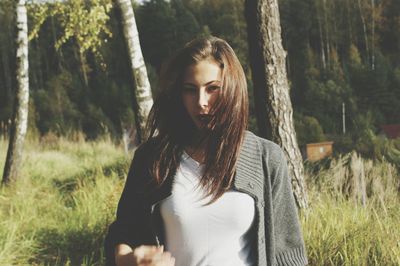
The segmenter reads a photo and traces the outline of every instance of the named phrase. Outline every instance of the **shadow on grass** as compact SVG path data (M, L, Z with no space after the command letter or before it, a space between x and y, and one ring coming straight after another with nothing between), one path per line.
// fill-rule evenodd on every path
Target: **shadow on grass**
M33 264L48 265L104 265L103 254L103 247L104 237L106 233L106 229L104 225L97 225L92 228L69 228L65 229L59 228L49 228L41 229L37 234L37 240L39 248L38 253L32 263Z

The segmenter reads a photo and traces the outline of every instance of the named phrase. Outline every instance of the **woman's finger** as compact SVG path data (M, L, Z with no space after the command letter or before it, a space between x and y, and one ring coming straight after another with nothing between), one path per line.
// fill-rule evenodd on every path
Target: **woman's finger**
M141 260L140 261L137 265L140 266L174 266L175 264L175 260L169 252L165 252L161 254L155 254L152 256L147 256Z
M149 246L143 245L134 249L133 252L134 256L140 259L147 257L152 256L155 254L158 254L163 252L163 246Z

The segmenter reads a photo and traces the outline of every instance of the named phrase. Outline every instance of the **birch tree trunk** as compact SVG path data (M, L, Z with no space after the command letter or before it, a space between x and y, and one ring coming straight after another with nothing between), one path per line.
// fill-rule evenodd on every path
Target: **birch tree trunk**
M351 14L350 9L349 0L346 0L346 9L347 13L346 16L348 28L348 32L349 36L348 35L349 41L349 45L350 43L349 47L353 42L352 25L351 20L351 16L350 18Z
M328 11L326 5L326 0L323 0L323 11L324 17L325 35L326 53L326 57L328 66L330 66L331 53L330 42L328 26Z
M138 32L135 19L131 0L115 0L121 12L122 23L125 40L127 45L135 88L135 116L138 141L142 143L144 136L146 123L148 115L153 104L153 101L151 89L140 45Z
M323 36L322 23L320 14L320 10L319 5L318 7L316 3L317 22L318 24L319 34L321 54L321 58L322 66L323 70L326 70L326 63L325 50L325 46Z
M375 0L371 0L371 8L372 16L371 14L372 24L372 31L371 36L372 34L371 41L371 66L372 70L375 70Z
M292 184L297 205L301 208L306 208L307 204L306 189L304 179L304 170L301 156L297 142L293 122L293 112L289 92L289 87L285 65L286 53L282 46L281 31L278 4L278 0L245 0L245 13L247 22L251 69L254 87L255 103L258 125L261 135L279 144L283 149L288 161L289 173L292 179Z
M366 24L360 0L357 1L360 14L360 16L363 28L363 31L365 46L367 58L367 62L369 62L369 52L368 37Z
M17 32L16 45L17 49L16 54L16 76L17 86L14 107L14 111L10 134L8 150L3 175L2 183L6 184L17 179L22 159L23 147L25 137L27 129L29 93L28 57L28 32L26 2L25 0L18 0L16 3L16 14Z

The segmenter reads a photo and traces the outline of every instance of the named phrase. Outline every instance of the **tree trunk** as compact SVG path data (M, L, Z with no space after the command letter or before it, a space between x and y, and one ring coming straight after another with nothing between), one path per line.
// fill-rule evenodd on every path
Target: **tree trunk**
M64 59L62 51L62 47L60 45L59 49L56 49L56 57L58 68L59 71L63 69L63 65ZM57 41L56 26L55 28L54 16L51 16L50 19L50 24L52 35L52 37L54 45L55 45Z
M350 49L351 44L353 44L352 24L351 21L351 14L350 9L349 0L346 0L346 14L348 29L348 39L349 37L348 47L346 47L346 49Z
M3 68L4 79L5 91L5 95L4 104L10 98L11 92L11 88L12 84L11 77L10 65L8 52L9 52L8 48L3 40L0 41L2 41L1 46L1 57Z
M360 0L358 0L358 9L359 7L360 16L363 28L363 31L365 46L367 58L367 62L369 62L369 49L368 40L367 29L365 20L362 9Z
M87 69L86 55L82 52L80 48L79 49L79 59L82 75L84 82L85 86L88 87L89 85Z
M135 89L135 116L137 132L139 142L143 141L145 131L145 127L148 115L153 104L152 94L145 64L140 45L138 32L135 19L132 5L130 0L115 0L121 11L121 17L124 35L132 69L132 73Z
M371 41L371 67L373 71L375 68L375 0L371 0L372 24L372 31L371 36L372 34Z
M13 117L9 141L9 145L4 170L2 182L4 184L8 183L17 179L22 159L23 147L25 137L27 129L28 115L29 87L28 62L28 38L27 13L25 0L18 0L16 4L16 12L17 34L16 45L17 49L16 54L16 76L17 86Z
M326 53L327 64L330 66L331 53L330 42L328 24L328 17L327 13L326 0L323 0L323 9L324 17L325 35Z
M326 61L325 50L325 46L323 37L322 22L321 20L319 6L316 5L317 19L318 27L319 31L320 47L321 53L321 57L322 67L325 72L326 69Z
M292 183L297 204L300 208L306 208L307 204L306 189L304 179L304 170L301 156L297 142L293 122L293 111L289 93L289 87L285 65L286 53L282 46L281 31L278 4L278 0L245 0L245 9L248 31L248 37L253 81L254 85L255 103L258 124L261 135L279 144L282 148L288 160L289 173L292 178Z

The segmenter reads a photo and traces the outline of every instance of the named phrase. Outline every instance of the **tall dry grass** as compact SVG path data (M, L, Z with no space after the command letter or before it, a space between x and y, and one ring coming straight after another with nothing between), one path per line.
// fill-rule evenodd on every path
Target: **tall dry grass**
M303 231L311 265L400 265L400 198L399 194L400 184L399 174L395 166L385 161L379 161L365 160L356 154L352 153L333 160L329 160L312 165L308 165L308 175L307 182L309 187L310 209L302 213L302 218Z

